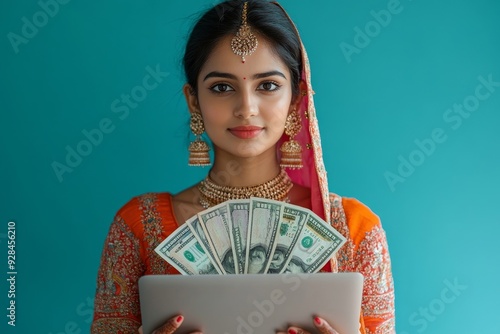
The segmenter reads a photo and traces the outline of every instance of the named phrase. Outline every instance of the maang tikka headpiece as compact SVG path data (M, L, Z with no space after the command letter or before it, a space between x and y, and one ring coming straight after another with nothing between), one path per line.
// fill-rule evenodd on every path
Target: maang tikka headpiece
M235 54L242 57L242 62L245 63L245 56L250 55L256 50L258 45L258 41L256 37L250 30L250 26L247 25L247 16L248 2L245 2L243 7L242 16L242 23L236 35L231 41L231 48Z

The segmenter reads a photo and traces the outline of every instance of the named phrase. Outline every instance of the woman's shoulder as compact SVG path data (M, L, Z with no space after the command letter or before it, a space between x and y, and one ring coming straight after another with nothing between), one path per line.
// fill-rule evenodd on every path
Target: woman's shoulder
M149 192L134 196L122 205L118 211L119 214L123 214L130 213L134 211L142 210L156 206L164 204L170 201L173 195L169 192Z
M348 197L342 197L334 193L330 193L331 213L332 221L338 225L345 224L350 236L353 241L360 241L370 232L381 227L380 218L366 205L357 199Z
M120 207L115 216L115 221L117 220L121 221L127 225L133 230L139 226L144 224L144 222L155 218L160 218L163 216L172 214L172 207L171 202L172 194L168 192L148 192L133 197Z

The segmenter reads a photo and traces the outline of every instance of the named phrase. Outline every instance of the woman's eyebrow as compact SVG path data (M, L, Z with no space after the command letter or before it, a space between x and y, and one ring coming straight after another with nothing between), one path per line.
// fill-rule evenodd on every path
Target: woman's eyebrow
M220 78L225 78L230 79L237 80L237 77L235 75L228 73L215 71L211 71L213 72L208 73L203 80L204 81L208 80L207 79L215 77ZM251 79L259 79L276 75L279 76L284 77L282 78L287 79L285 75L281 72L277 70L272 70L274 71L270 71L261 73L254 74Z
M211 71L213 72L208 73L203 80L204 81L205 81L210 78L214 77L223 78L233 79L235 80L238 78L234 75L229 73L220 72L216 71Z
M272 76L276 76L275 75L283 77L285 79L287 79L285 75L281 72L277 70L272 70L274 71L270 71L262 73L258 73L252 76L253 79L259 79Z

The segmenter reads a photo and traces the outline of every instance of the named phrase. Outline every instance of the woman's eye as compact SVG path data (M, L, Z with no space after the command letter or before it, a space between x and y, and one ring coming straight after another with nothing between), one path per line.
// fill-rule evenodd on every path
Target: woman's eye
M215 84L211 89L216 92L219 93L223 93L228 91L232 91L233 90L229 85L225 84Z
M263 82L259 87L259 89L266 91L274 91L279 89L280 87L279 85L273 82Z

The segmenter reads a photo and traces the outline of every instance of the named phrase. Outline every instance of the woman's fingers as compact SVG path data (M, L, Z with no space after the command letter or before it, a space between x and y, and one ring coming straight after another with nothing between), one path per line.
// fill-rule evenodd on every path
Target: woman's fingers
M139 334L143 334L142 326L140 326L138 330L138 332Z
M180 326L184 320L183 316L179 315L170 319L161 327L155 330L153 334L171 334L175 332ZM327 321L321 318L316 316L313 320L315 326L318 330L320 334L340 334L332 328ZM298 327L293 326L288 328L287 332L276 332L276 334L312 334ZM143 334L142 325L138 330L139 334ZM193 332L190 334L203 334L200 332Z
M159 328L154 331L153 334L171 334L175 332L179 327L182 323L184 319L184 317L180 315L179 315L170 319L163 325Z
M332 328L328 323L328 322L321 318L317 316L313 318L314 325L320 334L340 334ZM275 334L310 334L310 333L298 327L292 326L290 327L289 327L287 332L278 332Z
M293 326L288 328L288 334L310 334L310 333L300 328Z
M313 320L315 326L321 334L338 334L338 332L333 329L329 324L328 322L321 318L316 316Z

